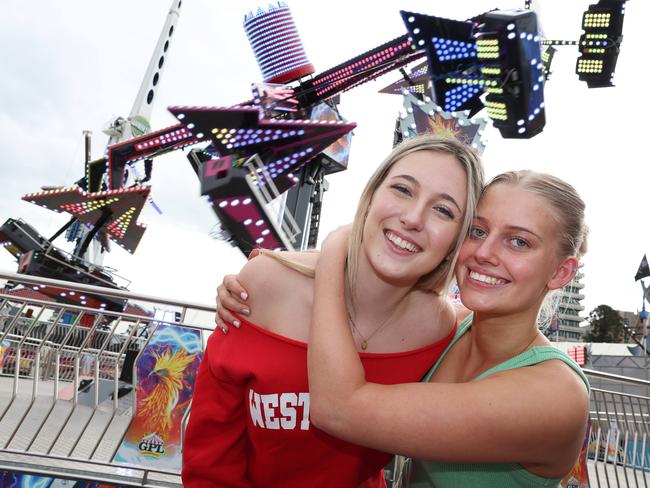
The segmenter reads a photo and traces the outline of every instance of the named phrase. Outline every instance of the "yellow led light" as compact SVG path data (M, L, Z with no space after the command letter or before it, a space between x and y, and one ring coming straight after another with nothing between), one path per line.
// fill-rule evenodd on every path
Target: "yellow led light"
M497 120L501 120L504 121L508 118L506 114L496 113L492 113L489 109L488 112L488 116L493 119Z
M492 67L482 67L481 69L481 73L485 75L498 75L502 72L500 68Z

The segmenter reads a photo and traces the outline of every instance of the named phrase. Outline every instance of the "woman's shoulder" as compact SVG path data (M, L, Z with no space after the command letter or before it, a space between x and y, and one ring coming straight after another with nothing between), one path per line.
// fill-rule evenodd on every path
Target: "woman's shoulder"
M500 377L502 387L508 390L523 401L522 394L530 403L529 412L533 417L545 415L549 411L554 412L554 416L563 418L555 427L566 432L580 430L586 420L585 415L589 407L589 390L581 375L564 361L559 358L559 354L557 360L552 357L530 366L518 368L495 374L494 378Z
M241 284L248 294L247 304L250 308L249 320L260 327L297 340L305 340L309 321L313 299L313 279L308 276L301 271L302 267L309 268L310 262L315 262L305 255L310 253L277 253L273 255L263 252L247 262L240 272L238 278ZM294 265L298 263L298 270Z

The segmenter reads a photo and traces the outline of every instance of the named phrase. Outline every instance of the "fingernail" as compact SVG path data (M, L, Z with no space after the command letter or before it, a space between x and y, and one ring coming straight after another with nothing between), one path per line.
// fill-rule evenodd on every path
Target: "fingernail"
M242 313L247 316L251 314L250 313L249 309L244 308L243 310L242 308Z
M234 320L233 323L233 325L237 328L241 327L240 326L240 322L238 320Z
M227 334L227 329L223 328L221 328L221 330L223 334Z
M240 296L242 300L246 300L248 298L248 294L246 292L242 292L241 291Z

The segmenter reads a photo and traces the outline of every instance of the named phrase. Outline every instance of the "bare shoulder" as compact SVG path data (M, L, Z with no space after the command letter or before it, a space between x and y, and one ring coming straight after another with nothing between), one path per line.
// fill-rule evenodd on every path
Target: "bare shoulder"
M455 311L449 300L444 296L440 296L425 292L412 293L412 298L409 304L409 309L408 316L404 317L407 322L413 325L413 328L409 330L409 347L414 349L428 345L441 340L450 334L454 326L456 319Z
M265 289L264 287L276 281L280 281L286 271L283 265L267 255L259 254L245 263L238 275L238 279L244 288L248 291L249 295L255 294L256 291ZM276 273L280 273L278 276Z
M261 254L248 261L242 269L238 277L241 284L248 293L247 304L250 308L249 320L257 325L285 336L300 340L304 340L303 328L308 328L311 306L313 299L313 279L289 266L286 261L309 267L309 257L303 257L303 253L279 253L280 260L267 254Z
M586 385L577 372L565 363L559 360L548 360L532 366L506 371L493 375L495 381L502 380L502 388L510 391L514 395L523 396L531 417L550 412L557 420L555 424L559 430L567 431L572 425L581 428L586 419L589 403L589 395ZM520 395L523 391L528 392L524 395Z
M528 373L532 378L533 374L536 381L540 382L541 386L549 390L552 395L559 394L563 399L562 403L569 403L576 402L576 404L584 407L588 407L588 398L589 394L584 381L569 365L560 360L548 360L532 367ZM523 368L521 372L526 372L527 368Z
M278 253L279 260L267 254L261 254L250 260L243 267L238 276L239 281L251 296L259 294L266 296L283 293L288 289L294 290L296 283L311 281L309 277L290 267L286 261L309 266L313 260L314 265L316 260L307 255L313 253L289 252Z

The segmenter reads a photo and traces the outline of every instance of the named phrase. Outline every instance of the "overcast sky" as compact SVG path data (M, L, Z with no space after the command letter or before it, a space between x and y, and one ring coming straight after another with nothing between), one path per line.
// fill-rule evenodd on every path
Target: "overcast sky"
M21 195L39 190L41 185L69 185L82 176L84 151L82 130L93 130L93 159L102 156L108 138L100 130L113 117L129 113L167 13L168 0L114 0L110 2L5 0L0 18L0 98L0 220L21 217L49 238L68 218L20 200ZM621 310L638 310L641 305L641 286L632 280L643 254L650 250L650 234L646 220L648 169L646 116L648 84L641 76L639 59L646 58L648 2L633 0L628 3L614 88L590 89L574 74L577 47L560 48L552 67L553 74L545 89L547 126L541 134L529 140L505 140L490 126L486 132L485 166L488 177L506 170L528 168L552 173L574 184L587 203L587 219L591 229L589 252L584 259L585 313L603 302ZM198 182L183 152L155 159L152 196L164 213L160 216L148 205L139 220L149 226L134 256L115 246L104 262L130 281L131 291L212 304L216 285L225 273L236 272L246 260L237 249L208 237L217 220L207 202L199 196ZM160 81L151 124L154 130L176 122L166 108L172 105L230 106L250 97L250 84L262 79L242 26L244 14L259 4L249 1L185 0ZM318 73L405 33L398 8L461 20L490 9L523 6L523 1L406 2L332 1L319 3L304 0L289 2L308 57ZM364 182L391 148L395 118L402 104L401 97L376 93L398 77L390 74L342 95L340 112L358 125L352 143L349 170L329 177L330 187L324 198L320 239L330 230L351 220ZM579 39L581 16L590 1L557 2L549 0L541 4L540 19L546 38ZM0 270L15 271L16 265L10 253L0 253ZM71 249L61 237L54 244Z

